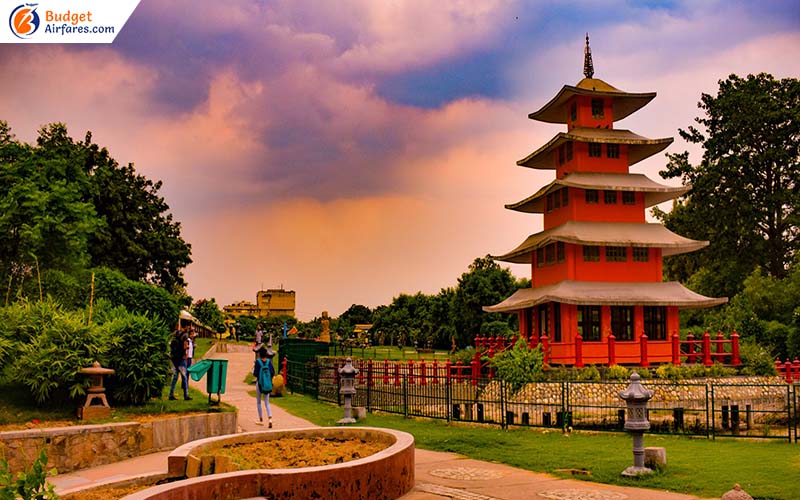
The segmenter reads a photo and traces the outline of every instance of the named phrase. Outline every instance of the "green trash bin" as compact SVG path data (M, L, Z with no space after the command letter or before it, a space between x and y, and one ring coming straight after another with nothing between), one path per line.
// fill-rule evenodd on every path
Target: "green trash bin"
M193 380L198 381L205 375L206 377L206 387L209 394L209 404L219 404L221 398L221 394L225 392L227 368L228 359L205 359L193 364L188 370L189 374ZM218 397L216 402L212 402L212 394L216 393Z
M221 394L225 393L227 369L228 360L224 359L210 359L212 364L207 373L206 378L207 383L206 385L209 396L209 404L214 404L211 398L212 394L217 394L218 399L215 404L219 404L221 400Z

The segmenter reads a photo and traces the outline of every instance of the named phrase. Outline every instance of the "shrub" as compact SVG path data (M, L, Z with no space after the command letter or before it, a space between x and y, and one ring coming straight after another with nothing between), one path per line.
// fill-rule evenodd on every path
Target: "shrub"
M678 381L685 377L685 370L682 369L682 367L676 366L668 363L660 365L656 370L655 373L656 378L666 380Z
M474 358L476 350L470 348L459 350L449 356L452 364L456 364L458 360L461 361L463 365L469 365Z
M114 369L115 373L108 378L108 389L115 402L125 404L142 404L154 397L160 396L170 371L167 353L170 336L169 330L158 321L145 316L131 313L122 308L114 309L115 317L102 325L105 355L102 364L106 367Z
M38 311L49 318L31 325L38 330L28 343L20 345L12 370L13 376L28 387L37 403L42 404L51 399L75 398L85 394L85 389L88 384L87 377L80 375L79 370L88 366L96 360L100 359L101 351L101 340L97 325L87 326L81 313L69 313L61 311L59 307L51 301L46 301L28 306L33 311Z
M491 361L493 365L496 369L498 378L511 384L513 391L517 391L527 384L541 380L543 376L544 356L539 345L532 349L530 349L524 339L520 338L512 349L508 349L496 355Z
M14 476L10 471L6 458L0 458L0 500L54 500L58 499L54 486L46 481L47 476L56 474L56 469L46 470L48 459L46 448L43 447L30 467Z
M575 376L575 380L580 381L599 381L601 377L598 369L595 366L591 365L581 368L577 369Z
M747 375L764 376L777 375L777 371L772 357L768 349L754 342L740 342L740 356L742 364L742 374Z
M148 285L130 280L120 272L104 268L97 268L95 272L95 299L104 298L116 306L122 305L129 311L139 314L147 314L152 318L160 320L166 328L171 329L177 324L180 310L178 303L166 290L152 285Z
M736 370L715 362L712 366L708 367L706 371L708 377L720 378L732 376L736 374Z
M614 364L608 367L605 371L605 377L609 380L625 380L629 379L631 372L629 369L623 366Z

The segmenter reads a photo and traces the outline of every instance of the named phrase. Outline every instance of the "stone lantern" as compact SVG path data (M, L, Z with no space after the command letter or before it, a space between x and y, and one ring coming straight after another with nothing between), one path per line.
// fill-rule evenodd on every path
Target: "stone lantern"
M644 456L643 435L650 427L646 409L647 403L653 396L653 391L645 389L640 382L640 375L634 371L630 377L630 383L627 389L619 392L619 396L627 403L627 417L624 426L625 430L631 433L633 437L633 450L634 464L622 472L622 476L634 477L651 473L654 471L644 466Z
M107 401L103 384L103 376L115 373L114 369L105 368L101 367L100 363L95 361L91 367L83 368L79 370L79 372L90 376L90 384L84 406L78 408L78 418L88 420L104 418L109 418L111 415L110 407Z
M340 424L348 424L355 423L356 419L352 418L352 397L356 394L355 383L355 378L359 371L352 364L351 358L348 357L344 366L338 370L340 377L340 392L344 397L344 417L337 422Z

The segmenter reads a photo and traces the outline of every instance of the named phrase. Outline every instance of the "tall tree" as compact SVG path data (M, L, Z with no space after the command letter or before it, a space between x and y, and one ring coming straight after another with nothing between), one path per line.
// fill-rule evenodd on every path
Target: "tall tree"
M708 240L712 243L708 250L669 259L664 265L669 278L688 280L704 293L732 296L741 289L744 278L760 265L770 276L780 279L786 276L799 245L800 204L800 80L792 78L777 80L771 75L763 73L742 78L734 74L720 82L718 95L702 94L698 107L706 114L694 120L702 127L689 126L687 130L679 130L681 137L692 143L701 144L704 150L702 163L692 166L686 152L669 156L669 163L661 175L668 178L679 177L694 187L689 195L678 203L670 213L654 210L654 214L670 228L688 237Z
M226 331L222 312L219 307L214 298L208 300L202 298L194 303L191 310L192 314L202 323L219 333Z

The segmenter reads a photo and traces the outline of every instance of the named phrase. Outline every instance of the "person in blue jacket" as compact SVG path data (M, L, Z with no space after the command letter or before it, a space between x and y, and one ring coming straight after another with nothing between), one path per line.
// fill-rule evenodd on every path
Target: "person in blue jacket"
M271 342L265 347L260 347L257 353L258 355L255 361L254 366L253 374L256 378L257 384L257 405L258 419L255 424L263 425L263 415L261 405L262 395L264 398L264 404L268 418L268 427L272 428L273 424L269 398L272 388L272 379L276 373L272 361L275 354L271 347Z

